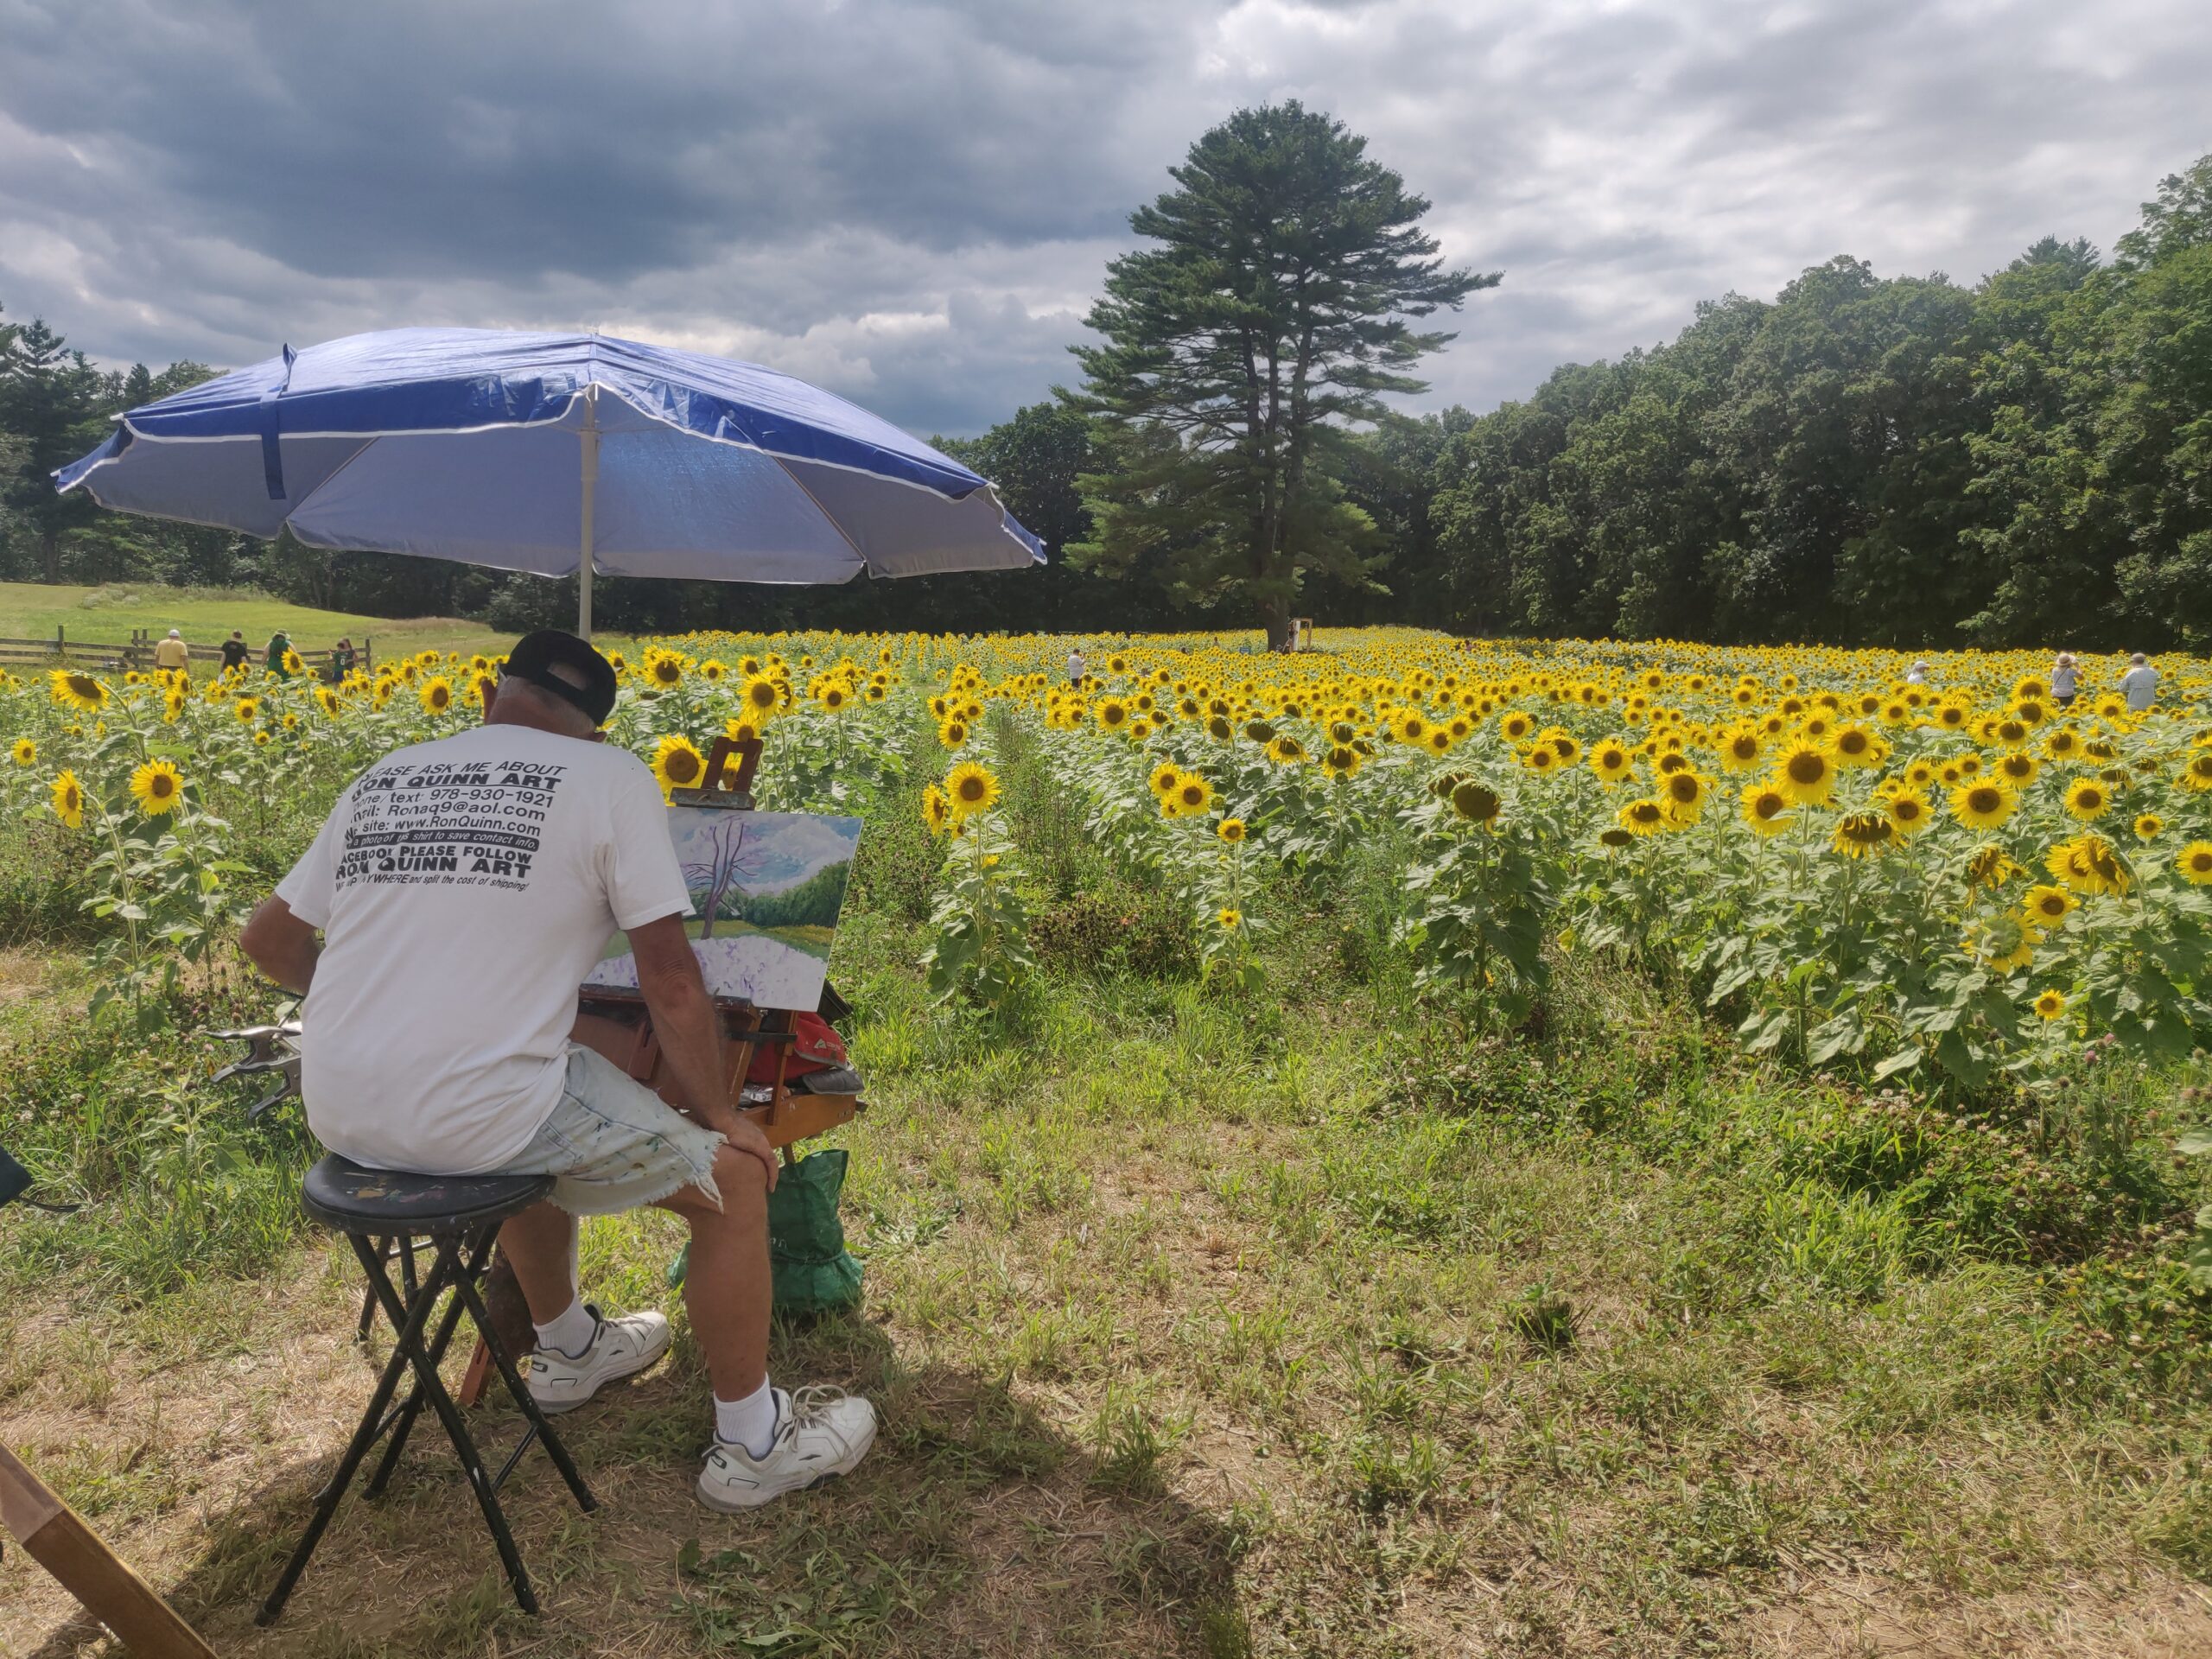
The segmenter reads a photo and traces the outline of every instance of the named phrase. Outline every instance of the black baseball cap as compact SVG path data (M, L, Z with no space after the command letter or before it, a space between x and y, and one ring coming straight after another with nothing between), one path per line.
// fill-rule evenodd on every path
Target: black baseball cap
M586 640L559 629L539 629L521 638L509 653L501 669L502 677L523 680L570 703L589 717L595 727L604 723L616 702L618 682L613 666ZM557 668L569 670L574 677L553 671Z

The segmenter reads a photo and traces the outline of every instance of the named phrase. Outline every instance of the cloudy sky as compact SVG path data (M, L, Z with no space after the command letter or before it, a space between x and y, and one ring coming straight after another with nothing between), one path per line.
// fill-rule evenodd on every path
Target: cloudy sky
M1553 367L1670 337L1700 297L1772 292L1806 264L1850 251L1883 270L1978 278L2047 231L2111 245L2162 177L2212 147L2212 15L2204 0L817 0L801 5L657 0L0 0L0 302L11 320L42 314L99 360L244 364L292 343L401 323L599 328L765 361L823 383L918 432L974 433L1073 373L1065 350L1140 203L1199 131L1238 105L1294 96L1341 117L1435 205L1429 223L1453 262L1506 273L1502 288L1471 298L1422 404L1487 407L1526 392Z

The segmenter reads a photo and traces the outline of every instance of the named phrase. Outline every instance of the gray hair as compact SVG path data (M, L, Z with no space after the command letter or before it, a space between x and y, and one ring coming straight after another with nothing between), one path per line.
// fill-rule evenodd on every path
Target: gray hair
M597 730L596 723L583 710L527 680L503 675L499 683L498 698L502 706L512 708L512 698L528 712L529 723L557 734L589 739ZM568 681L571 675L561 674L562 664L554 664L550 671Z

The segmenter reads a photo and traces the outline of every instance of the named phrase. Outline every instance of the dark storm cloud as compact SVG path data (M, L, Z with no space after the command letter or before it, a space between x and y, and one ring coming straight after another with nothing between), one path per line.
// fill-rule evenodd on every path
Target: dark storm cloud
M2211 144L2212 37L2192 0L2031 1L1489 5L1452 0L920 3L867 0L802 6L383 2L376 5L0 0L0 300L12 317L43 312L102 359L249 361L277 345L405 321L605 328L762 359L818 380L918 430L974 431L1073 373L1065 352L1136 206L1200 130L1240 104L1294 95L1343 117L1435 205L1430 221L1455 261L1508 272L1504 288L1471 301L1428 404L1524 394L1556 362L1607 355L1672 334L1700 297L1771 291L1806 265L1847 251L1894 270L1978 277L2047 230L2111 243L2158 178Z

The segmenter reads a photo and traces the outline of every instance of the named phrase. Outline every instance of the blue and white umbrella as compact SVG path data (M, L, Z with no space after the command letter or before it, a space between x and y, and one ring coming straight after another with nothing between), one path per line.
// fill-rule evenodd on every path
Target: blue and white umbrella
M1007 512L987 480L887 423L810 385L765 367L599 335L409 328L356 335L276 357L125 413L105 445L54 475L58 489L84 488L107 508L276 537L283 529L315 548L394 552L581 581L580 626L588 634L594 574L798 584L1024 567L1044 561L1042 543Z

